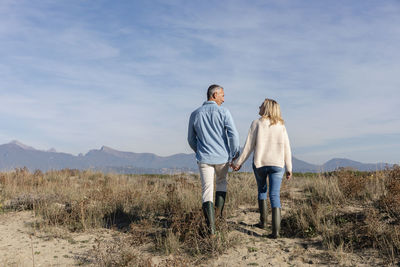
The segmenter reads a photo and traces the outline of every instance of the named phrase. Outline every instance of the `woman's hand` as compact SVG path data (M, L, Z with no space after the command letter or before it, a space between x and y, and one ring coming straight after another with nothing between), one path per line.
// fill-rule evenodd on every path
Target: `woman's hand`
M292 172L286 172L286 179L289 180L290 180L292 176Z

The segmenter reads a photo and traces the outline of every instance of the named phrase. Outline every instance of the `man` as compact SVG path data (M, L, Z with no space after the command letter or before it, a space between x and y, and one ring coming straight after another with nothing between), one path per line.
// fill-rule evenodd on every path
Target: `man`
M188 143L195 152L199 168L202 185L202 207L211 235L215 235L215 219L213 203L214 177L214 173L216 176L216 192L215 203L217 214L222 216L225 200L227 188L227 181L226 179L229 168L230 161L234 160L239 155L239 137L230 112L225 108L221 106L224 101L224 91L221 86L214 84L209 87L207 91L207 101L200 107L193 112L190 117L188 129Z

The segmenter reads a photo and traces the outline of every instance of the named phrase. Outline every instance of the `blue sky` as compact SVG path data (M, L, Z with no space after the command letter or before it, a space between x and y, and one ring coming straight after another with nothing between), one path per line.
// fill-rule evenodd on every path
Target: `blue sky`
M59 151L76 154L106 145L119 150L137 152L151 152L161 155L191 152L186 140L188 119L192 111L203 103L208 85L218 83L225 88L225 105L234 117L243 146L251 121L257 118L258 106L265 97L274 98L280 103L295 157L313 163L322 163L334 157L344 157L364 162L382 162L399 163L400 149L400 77L400 1L216 1L55 1L1 0L0 5L0 144L16 139L39 149L55 148Z

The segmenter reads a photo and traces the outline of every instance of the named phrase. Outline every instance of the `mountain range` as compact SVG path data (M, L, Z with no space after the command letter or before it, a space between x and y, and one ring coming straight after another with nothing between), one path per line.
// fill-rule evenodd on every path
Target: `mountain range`
M91 150L85 154L74 155L66 153L58 152L53 148L46 151L36 149L17 141L13 141L6 144L0 145L0 171L8 171L18 168L26 167L32 171L38 169L43 171L63 169L66 168L83 170L88 169L97 170L105 172L126 173L134 173L138 174L143 173L153 174L185 172L198 172L195 154L186 154L182 153L164 157L151 153L139 153L119 151L106 146L96 149ZM322 165L311 164L293 157L293 172L310 172L331 171L343 167L348 167L363 171L372 171L379 170L392 165L383 163L367 164L347 159L342 159L338 158L330 160ZM250 158L242 167L241 171L252 171L251 162Z

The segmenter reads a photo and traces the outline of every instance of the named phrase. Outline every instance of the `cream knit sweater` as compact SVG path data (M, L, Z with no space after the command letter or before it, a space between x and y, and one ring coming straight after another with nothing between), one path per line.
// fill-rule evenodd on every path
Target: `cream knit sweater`
M267 119L260 118L253 121L251 125L245 145L241 154L238 159L233 163L236 165L242 165L248 158L252 151L254 151L254 159L253 157L254 165L258 168L264 166L276 166L283 168L286 163L286 171L292 172L292 158L289 140L285 126L280 123L270 126L270 121Z

